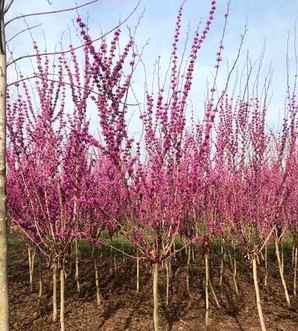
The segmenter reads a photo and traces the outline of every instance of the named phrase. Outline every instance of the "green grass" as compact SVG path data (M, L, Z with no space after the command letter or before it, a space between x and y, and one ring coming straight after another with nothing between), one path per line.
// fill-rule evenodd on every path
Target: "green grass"
M105 244L94 251L96 255L110 256L112 252L112 254L116 254L121 255L122 251L126 253L131 255L135 255L136 253L134 246L126 238L119 236L111 239L108 234L104 233L102 239ZM26 247L26 242L24 239L13 233L8 233L8 246L9 250L24 248ZM282 240L283 250L285 257L290 257L292 252L292 246L293 242L291 236L288 236ZM79 248L80 252L87 255L92 253L93 247L87 240L79 240ZM211 254L215 256L220 256L221 242L220 238L216 238L212 243ZM275 244L271 241L268 245L268 259L275 259ZM184 243L182 239L178 237L175 242L175 248L179 249L183 247ZM236 246L236 251L235 251L237 258L241 259L243 256L243 252L237 244ZM233 248L230 243L225 242L225 251L229 250L233 253Z

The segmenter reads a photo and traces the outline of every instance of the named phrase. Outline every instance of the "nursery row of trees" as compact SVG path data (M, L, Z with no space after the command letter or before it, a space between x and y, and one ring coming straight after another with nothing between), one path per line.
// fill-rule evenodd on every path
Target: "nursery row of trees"
M70 46L70 51L58 54L55 59L45 53L34 43L36 66L32 77L22 77L7 89L7 200L10 225L27 241L30 263L32 267L32 251L46 257L53 273L53 321L57 320L57 283L60 276L60 325L64 331L64 299L65 267L69 261L72 250L76 251L76 278L79 291L78 241L86 240L96 249L109 244L106 234L123 237L130 242L135 253L128 255L139 263L144 260L152 264L154 309L153 316L155 331L160 330L158 281L161 265L169 266L174 255L181 250L200 247L204 255L205 274L206 326L208 325L209 289L216 296L210 282L209 257L214 242L220 242L222 252L229 247L239 247L251 267L261 328L266 330L261 303L257 269L263 257L267 274L268 265L267 250L269 244L274 242L281 281L287 303L291 306L291 299L284 275L280 241L290 234L293 238L294 278L294 291L296 295L297 243L297 189L298 185L296 80L288 89L286 110L280 130L270 131L267 127L269 76L262 79L260 69L254 77L252 66L237 96L229 87L229 81L240 54L242 43L224 89L220 90L217 84L224 48L224 38L229 11L225 13L223 32L215 52L215 64L205 104L203 121L198 121L196 115L188 116L190 94L201 50L205 43L215 15L216 1L212 0L205 25L196 31L188 48L181 44L183 4L177 14L169 71L165 79L156 75L152 90L146 88L143 106L131 103L131 85L143 59L132 32L126 42L120 27L114 30L113 35L94 41L83 19L79 15L76 19L83 47ZM129 127L130 112L138 106L143 129L143 138L139 142L131 135ZM94 258L97 302L101 304L98 274ZM100 134L93 134L95 113ZM89 110L93 115L90 121Z

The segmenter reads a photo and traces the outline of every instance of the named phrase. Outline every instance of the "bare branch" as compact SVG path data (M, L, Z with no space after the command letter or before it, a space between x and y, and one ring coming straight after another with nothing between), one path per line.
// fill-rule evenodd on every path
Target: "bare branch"
M40 24L37 24L26 28L18 32L7 40L7 43L11 42L14 39L21 34L25 32L29 31L38 27L42 26L41 22Z
M244 32L241 36L240 44L238 50L237 54L232 66L231 70L230 70L224 87L223 91L220 96L217 102L215 109L217 110L219 105L227 90L232 74L235 69L241 54L242 49L245 39L247 32L247 27L245 26Z
M54 10L50 11L39 12L21 15L15 17L9 20L5 23L5 27L11 23L17 20L30 17L37 16L47 15L56 14L67 12L74 11L81 8L88 6L95 3L99 1L100 0L93 0L83 4L72 7L67 8L58 10Z
M12 5L14 1L15 0L10 0L6 6L4 8L4 14L6 14L8 12Z
M91 41L92 43L102 39L116 30L128 21L131 16L135 13L140 4L141 0L139 0L134 8L131 12L126 18L113 28L99 37L92 40ZM79 49L83 48L86 44L82 44L78 46L71 49L68 49L64 51L47 52L43 53L39 53L39 56L49 56L66 54ZM21 60L36 57L36 54L31 54L27 55L21 56L13 60L7 64L7 67Z

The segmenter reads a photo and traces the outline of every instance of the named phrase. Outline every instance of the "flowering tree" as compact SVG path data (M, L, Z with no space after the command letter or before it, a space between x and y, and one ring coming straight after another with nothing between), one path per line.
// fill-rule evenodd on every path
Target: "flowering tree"
M177 13L168 80L162 85L159 76L156 90L145 89L145 108L139 112L144 132L144 140L137 142L131 138L128 126L129 103L132 80L141 57L132 34L122 48L120 41L123 35L118 25L110 39L106 36L94 40L80 15L76 19L82 44L78 47L71 45L68 51L59 53L52 69L50 62L50 54L42 53L35 42L34 47L36 69L31 78L35 79L37 106L33 103L33 96L28 87L27 78L23 77L7 90L7 120L8 140L6 158L8 167L7 182L9 216L12 224L40 254L45 255L52 268L53 282L53 319L57 320L57 275L60 275L60 327L64 330L64 288L66 268L73 244L82 239L90 241L92 250L111 243L102 236L107 232L112 236L116 234L127 239L135 249L137 261L143 259L151 264L153 280L154 330L160 330L159 311L159 273L163 263L168 269L170 257L199 243L205 265L205 282L206 328L209 320L209 288L219 308L220 304L212 284L214 275L210 273L212 252L219 238L221 247L220 285L223 277L224 253L228 254L233 270L232 279L237 296L242 291L238 287L236 249L251 263L257 307L262 331L266 329L262 309L258 275L259 257L264 256L265 271L264 284L267 284L268 268L267 245L274 240L280 276L286 299L290 306L290 297L284 274L282 247L283 235L290 229L294 237L294 275L293 286L295 295L298 262L297 237L296 185L297 179L297 110L295 92L287 97L289 102L282 129L277 133L269 132L266 127L267 101L267 85L262 95L247 95L249 76L242 97L232 97L228 87L229 77L221 94L217 85L229 8L225 15L225 24L216 54L216 62L212 85L207 95L203 122L195 122L194 117L188 130L187 108L198 58L213 21L217 2L212 0L207 19L202 31L195 31L188 58L178 52L182 26L184 2ZM89 108L97 111L99 135L92 134L88 112ZM101 304L97 258L93 256L97 303ZM79 261L76 253L76 282L79 291ZM176 249L176 240L182 241L182 248Z
M7 216L6 205L6 161L5 157L6 143L6 96L7 74L7 68L6 51L7 47L6 38L6 29L9 24L23 18L23 15L12 18L9 22L5 22L5 17L7 13L11 8L15 0L0 0L0 25L1 29L0 44L0 60L1 74L0 83L1 95L0 118L0 167L1 171L0 178L0 291L1 295L0 304L0 330L8 330L8 302L7 279L7 250L6 227L6 220ZM98 0L93 0L82 5L53 12L48 12L45 14L57 14L60 12L65 12L78 9L79 8L96 2ZM32 15L42 15L46 13L35 13ZM31 16L28 13L26 17ZM17 59L13 61L16 63Z

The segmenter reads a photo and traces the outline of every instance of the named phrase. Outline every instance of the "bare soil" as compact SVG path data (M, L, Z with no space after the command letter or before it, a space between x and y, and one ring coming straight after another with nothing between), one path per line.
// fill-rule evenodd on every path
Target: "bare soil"
M81 292L77 294L73 272L66 278L66 313L65 317L66 330L102 331L119 330L135 330L148 331L153 330L152 316L152 294L150 264L141 263L141 272L140 293L136 293L136 261L119 256L116 257L116 268L114 264L114 259L107 256L100 258L100 278L102 298L102 306L97 308L95 296L95 285L92 259L89 252L82 252L80 258L80 270ZM10 306L10 322L11 330L21 331L30 330L38 331L59 330L59 322L55 323L51 322L52 314L52 297L51 270L44 266L42 272L44 287L43 297L38 298L38 266L34 275L34 291L30 292L27 255L23 246L9 249L9 284ZM160 286L162 331L194 330L198 331L205 330L204 326L205 310L203 285L204 273L202 256L197 255L198 264L192 265L190 276L190 296L186 290L186 282L187 274L185 264L178 260L173 262L173 275L171 282L169 305L165 306L165 271L161 270ZM211 294L210 326L207 330L246 331L260 330L255 302L254 291L250 264L243 262L239 263L238 280L240 295L236 296L229 267L226 265L223 287L218 287L218 266L212 264L211 269L212 282L216 293L220 301L221 307L217 308ZM298 331L298 300L292 296L292 308L288 308L285 299L278 273L272 259L267 288L263 287L263 269L259 273L261 292L266 325L268 330L285 331ZM292 274L289 260L286 271L290 294L292 290ZM218 263L214 257L213 264Z

